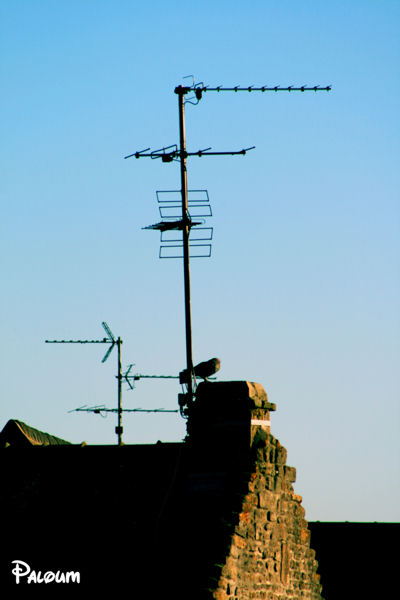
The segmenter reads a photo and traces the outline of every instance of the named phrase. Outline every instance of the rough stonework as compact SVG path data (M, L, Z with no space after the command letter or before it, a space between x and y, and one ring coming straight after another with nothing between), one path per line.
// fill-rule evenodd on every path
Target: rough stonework
M310 533L304 516L305 512L301 504L302 498L294 493L292 485L295 479L295 469L286 465L286 451L270 433L265 442L255 450L254 466L248 482L248 492L245 496L232 537L228 555L221 570L221 575L212 596L217 600L225 600L258 598L268 600L305 598L319 600L321 591L314 550L310 549Z
M190 417L188 427L193 454L200 448L202 455L201 461L207 467L202 477L205 488L211 477L213 463L219 474L218 481L225 483L219 494L225 499L221 504L221 525L225 525L226 541L223 560L214 564L213 579L207 587L211 597L216 600L285 599L321 599L321 588L314 551L310 547L310 536L301 497L295 494L292 486L296 476L295 468L286 465L286 450L270 433L270 411L275 410L275 405L268 402L266 392L260 384L245 382L221 382L199 386L196 404ZM222 464L226 470L225 477L221 474ZM201 480L201 474L197 472L197 485ZM236 498L236 507L231 501ZM218 506L217 498L213 502Z

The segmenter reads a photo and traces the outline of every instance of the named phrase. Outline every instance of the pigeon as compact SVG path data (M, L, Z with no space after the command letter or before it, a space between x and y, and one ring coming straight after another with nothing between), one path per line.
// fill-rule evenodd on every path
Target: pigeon
M219 358L213 358L209 360L202 362L198 364L194 367L194 375L206 381L220 369L221 362ZM188 383L188 377L187 368L186 370L181 371L179 375L180 379L180 383Z

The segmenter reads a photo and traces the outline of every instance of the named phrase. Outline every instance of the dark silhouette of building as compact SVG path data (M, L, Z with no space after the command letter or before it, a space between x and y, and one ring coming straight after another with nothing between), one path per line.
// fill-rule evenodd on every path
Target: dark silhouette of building
M305 599L384 598L381 592L394 586L393 542L398 531L398 524L306 523L301 497L294 493L295 469L286 465L286 451L270 432L270 411L276 410L260 384L240 382L200 383L188 420L188 434L184 442L118 446L86 446L69 444L15 421L7 424L0 436L0 503L2 519L1 531L0 590L6 592L4 597L28 597L33 591L59 598L62 593L72 598L98 594L148 599L171 598L229 600L301 598ZM80 572L80 583L27 584L24 576L16 586L12 560L21 560L37 572ZM379 585L379 595L367 595Z

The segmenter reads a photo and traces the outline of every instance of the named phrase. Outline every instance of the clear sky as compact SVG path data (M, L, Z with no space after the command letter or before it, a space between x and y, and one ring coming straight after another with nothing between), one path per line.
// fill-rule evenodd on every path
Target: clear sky
M220 380L244 379L261 383L278 409L272 416L272 432L288 450L288 463L297 468L296 492L302 495L308 520L392 521L399 520L399 332L400 267L399 252L399 43L400 3L396 0L270 1L139 2L123 0L3 0L0 9L1 111L1 218L2 326L1 428L12 417L73 442L115 443L115 418L67 411L85 404L116 407L116 351L101 365L106 346L47 345L45 339L102 339L104 319L123 340L122 364L135 363L136 373L176 375L185 365L182 262L158 259L159 234L140 229L158 220L155 190L179 188L179 166L154 160L123 160L124 155L150 146L154 149L178 142L177 96L172 91L189 74L208 85L333 85L331 93L206 94L198 106L186 106L187 149L233 150L256 145L246 157L190 158L188 169L189 189L208 189L213 210L214 240L212 258L192 260L192 306L194 362L221 357ZM177 415L125 414L124 442L180 441L185 436L185 422ZM124 391L125 408L177 408L177 382L140 380L134 391Z

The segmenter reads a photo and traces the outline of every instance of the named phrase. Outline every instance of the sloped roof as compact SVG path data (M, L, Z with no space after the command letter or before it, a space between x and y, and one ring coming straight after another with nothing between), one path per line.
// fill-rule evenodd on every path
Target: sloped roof
M8 446L20 447L33 446L66 445L70 444L70 442L36 429L18 420L12 419L6 423L6 425L0 433L0 448Z

